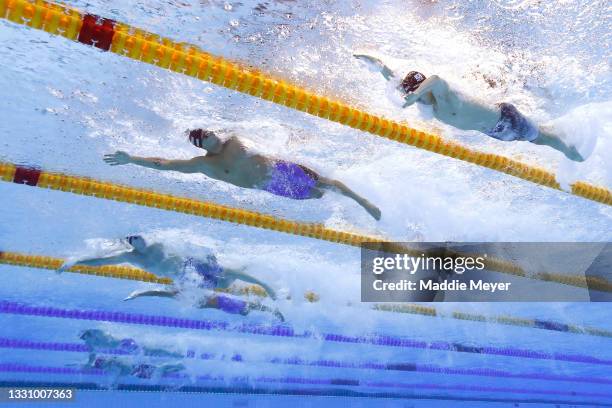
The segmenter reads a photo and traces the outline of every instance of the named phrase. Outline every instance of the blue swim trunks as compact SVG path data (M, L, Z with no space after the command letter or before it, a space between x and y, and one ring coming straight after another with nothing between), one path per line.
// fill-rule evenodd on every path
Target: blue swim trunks
M245 315L248 313L248 309L247 302L234 298L226 296L220 295L216 297L217 304L217 308L231 314L238 314Z
M214 289L218 287L219 281L223 276L223 268L219 265L215 256L208 254L205 261L190 257L186 259L184 265L185 269L191 268L202 278L202 282L198 286L206 289Z
M276 195L294 199L306 199L311 198L311 190L317 185L318 175L311 170L301 165L283 161L276 161L274 167L270 173L270 178L264 190Z
M538 137L539 131L533 123L518 111L514 105L506 103L502 103L499 105L500 109L500 118L495 127L486 133L488 135L499 140L506 141L533 141Z
M156 367L149 364L139 364L134 366L130 374L136 377L146 379L150 379L153 375L155 373Z

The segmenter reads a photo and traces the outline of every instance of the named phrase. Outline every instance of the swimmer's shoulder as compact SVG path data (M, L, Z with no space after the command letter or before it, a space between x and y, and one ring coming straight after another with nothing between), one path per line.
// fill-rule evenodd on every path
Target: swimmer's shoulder
M249 154L249 150L247 146L239 137L234 135L229 138L224 142L223 149L220 155L233 159L236 159L242 156L245 156Z
M224 148L232 148L237 147L246 150L246 146L242 139L235 135L231 135L224 143Z

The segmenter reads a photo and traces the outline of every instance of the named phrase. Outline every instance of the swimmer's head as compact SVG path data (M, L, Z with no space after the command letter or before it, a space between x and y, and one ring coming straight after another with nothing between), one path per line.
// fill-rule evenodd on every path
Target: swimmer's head
M416 71L410 71L406 76L401 83L401 87L406 93L410 93L415 91L420 85L420 84L426 80L426 76L421 73Z
M79 338L89 345L94 347L97 346L103 346L106 342L106 337L107 337L103 331L98 329L88 329L80 332Z
M144 239L141 235L130 235L125 238L125 241L136 250L139 251L145 249L147 245L145 240Z
M103 336L103 332L101 330L97 329L89 329L82 331L79 336L79 338L86 341L89 340L97 338Z
M188 130L189 141L196 147L204 149L208 151L215 151L221 143L221 139L217 136L215 132L200 128L198 129Z

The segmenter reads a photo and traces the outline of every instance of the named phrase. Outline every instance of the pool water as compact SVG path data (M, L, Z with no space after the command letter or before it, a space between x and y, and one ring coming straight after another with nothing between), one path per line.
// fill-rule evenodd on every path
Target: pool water
M245 317L194 308L189 299L145 298L122 302L132 291L160 287L154 284L0 265L0 386L56 385L77 388L76 401L83 406L117 405L266 407L271 406L399 406L403 407L548 406L612 406L612 328L606 303L436 303L437 316L379 311L360 301L360 252L357 248L150 208L0 182L0 249L65 258L99 249L118 238L138 233L184 257L214 252L222 265L246 269L284 295L276 304L287 322L279 323L271 314L254 312ZM0 160L259 211L282 217L406 241L531 241L604 242L612 240L611 208L469 164L396 143L241 94L0 20ZM533 1L396 1L350 0L334 2L242 1L78 1L66 2L78 9L131 24L261 69L381 115L411 123L480 150L498 153L552 169L565 184L580 179L612 187L612 116L609 50L611 21L603 1L561 2L557 5ZM202 152L187 142L183 131L198 125L243 137L252 149L308 165L320 173L341 180L381 208L383 217L378 223L352 201L332 193L319 200L295 201L214 181L201 175L160 172L135 166L109 167L101 157L120 149L143 157L190 158ZM475 132L459 131L434 120L426 109L397 107L383 79L351 56L356 52L375 53L395 69L437 73L461 89L491 103L510 101L539 122L551 122L591 153L586 163L571 163L553 149L526 143L503 143ZM90 355L79 333L96 328L117 339L134 339L140 351L108 350L102 355L129 367L181 364L180 372L144 378L111 370L84 368ZM488 316L487 322L451 318L456 311ZM532 322L522 327L494 320L504 315ZM303 298L305 291L315 291L321 299L313 304ZM171 356L148 355L142 348L166 350ZM578 333L575 326L598 329Z

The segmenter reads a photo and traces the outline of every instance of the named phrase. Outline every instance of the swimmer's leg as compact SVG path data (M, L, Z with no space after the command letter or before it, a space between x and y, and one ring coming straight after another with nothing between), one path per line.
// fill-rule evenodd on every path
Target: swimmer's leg
M366 210L371 216L377 220L380 220L381 216L381 212L376 206L371 203L366 199L360 196L349 188L344 184L342 182L324 177L319 177L317 186L321 189L326 190L334 191L341 194L354 200Z
M184 370L186 368L181 364L163 364L155 369L151 379L156 382L160 380L164 375L176 373Z
M155 289L157 290L152 290L136 291L132 292L129 296L122 300L126 301L134 299L138 297L148 296L165 297L173 298L180 292L176 289Z
M538 137L531 142L535 144L541 145L545 145L553 148L563 153L568 159L579 162L583 162L585 159L578 151L574 146L570 146L565 144L560 137L556 135L546 128L541 126L539 129L539 133Z
M284 322L284 317L278 310L270 308L258 302L249 302L237 298L220 295L212 295L201 300L198 305L199 308L211 308L221 310L227 313L234 314L239 314L243 316L247 316L252 311L270 312L280 320Z
M271 313L278 319L282 322L285 322L284 316L277 310L279 309L273 309L267 306L263 305L259 303L249 303L245 311L244 315L249 315L247 314L254 310L264 312Z
M155 357L172 357L177 358L182 357L182 354L176 352L172 352L167 350L161 349L156 349L148 348L144 347L143 350L145 355Z
M245 282L254 284L262 287L268 295L272 299L276 300L276 295L273 289L263 282L252 276L241 271L226 269L224 271L224 278L219 281L219 286L217 287L227 288L236 280L240 280Z

